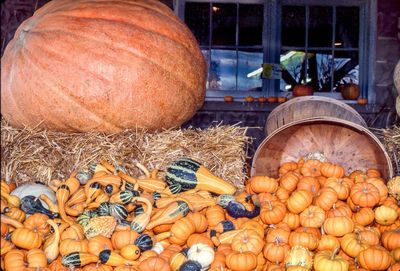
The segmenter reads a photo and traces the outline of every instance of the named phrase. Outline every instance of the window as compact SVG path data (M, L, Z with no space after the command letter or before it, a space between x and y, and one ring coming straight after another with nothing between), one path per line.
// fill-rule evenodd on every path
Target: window
M197 38L208 65L207 98L214 99L229 95L236 97L255 96L287 96L295 84L304 83L312 85L317 95L322 95L340 98L340 84L348 82L359 84L362 96L373 100L372 82L375 30L374 17L376 6L376 0L266 0L236 1L222 0L216 1L192 0L178 0L178 12ZM263 63L281 64L282 74L280 79L265 79L261 77Z
M327 92L331 93L340 92L340 84L353 82L359 84L359 36L360 6L339 6L289 5L283 4L281 10L281 55L280 59L283 69L283 73L280 86L280 90L287 90L297 83L306 83L312 85L314 89L319 92Z
M193 1L187 0L182 7L183 15L185 22L192 31L195 36L206 59L208 66L207 97L221 98L226 95L232 95L238 97L243 97L253 93L256 95L262 95L262 89L261 68L263 61L263 46L262 42L264 10L263 1L237 1L229 2L225 1L203 2Z

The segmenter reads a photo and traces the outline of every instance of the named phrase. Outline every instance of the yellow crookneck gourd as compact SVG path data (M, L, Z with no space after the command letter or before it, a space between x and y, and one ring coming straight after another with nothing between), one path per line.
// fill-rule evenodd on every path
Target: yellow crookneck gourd
M54 230L54 234L48 238L45 242L43 246L43 250L45 254L48 261L48 262L52 262L53 261L58 257L59 253L60 234L59 229L56 223L52 220L47 220L47 222Z
M163 210L158 213L157 214L156 218L153 217L146 227L147 230L150 230L159 225L164 224L168 224L173 223L179 219L185 216L189 213L189 205L186 201L178 200L171 203Z

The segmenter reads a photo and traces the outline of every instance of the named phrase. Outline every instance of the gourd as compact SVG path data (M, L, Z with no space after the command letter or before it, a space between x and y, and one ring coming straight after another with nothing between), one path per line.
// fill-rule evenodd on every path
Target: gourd
M36 248L40 248L42 244L42 238L40 234L29 229L22 227L23 228L18 228L12 233L11 240L17 247L23 248L28 250Z
M61 261L62 265L66 266L67 267L81 267L91 263L96 263L99 259L99 257L89 253L81 252L73 252L63 256Z
M179 271L201 271L202 269L202 268L201 264L196 261L192 260L189 260L185 262L180 266Z
M57 202L60 216L66 222L71 225L74 223L72 219L68 217L65 211L65 205L70 195L70 190L68 186L64 184L62 184L57 188L56 195Z
M86 202L87 198L83 187L80 187L75 193L71 195L66 203L66 206L70 206L84 202Z
M101 235L97 235L90 239L88 243L88 252L97 256L98 256L100 252L106 249L108 249L113 250L113 246L111 240Z
M116 231L112 234L111 241L114 248L118 250L122 249L124 246L134 244L134 242L139 235L139 233L135 231L131 230L125 230L121 231Z
M193 35L168 7L158 2L144 0L123 2L117 1L109 2L105 9L99 2L73 1L68 3L58 0L36 13L22 24L16 33L15 37L6 47L2 60L3 65L1 75L4 86L1 91L1 114L14 126L20 127L24 124L32 128L40 123L42 127L54 130L83 132L94 131L113 133L129 128L139 127L152 131L179 126L191 118L203 103L205 95L206 73L206 62ZM27 63L38 57L34 48L46 44L46 56L34 70ZM110 67L110 70L94 69L81 70L80 65L91 67ZM42 82L44 77L48 82L54 77L59 79L57 86ZM99 27L107 38L96 42ZM34 53L28 56L19 53L25 50ZM87 29L82 28L81 20L86 20ZM40 90L39 95L30 91L31 89ZM103 52L108 58L98 58ZM40 34L37 38L31 38L34 33ZM157 45L164 44L162 51ZM63 64L58 59L66 59ZM36 96L47 97L41 100ZM114 97L112 101L106 97ZM65 19L72 16L73 20ZM155 24L149 25L149 20ZM52 31L46 31L52 26ZM116 114L121 108L125 109ZM57 21L56 26L52 18ZM57 110L52 109L57 105Z
M52 220L47 220L47 223L53 228L54 232L54 234L46 240L43 246L43 249L47 259L50 263L55 260L58 256L59 254L59 250L60 234L59 229L56 223Z
M147 234L141 234L135 239L134 243L138 248L139 246L140 251L143 252L149 250L153 247L154 243L153 239Z
M260 213L260 203L258 199L257 195L253 195L252 194L251 199L254 205L254 209L250 211L246 209L244 205L234 200L229 202L227 207L226 208L227 212L231 217L236 218L244 217L249 218L253 218L259 215Z
M1 256L7 253L13 249L14 248L14 244L3 238L1 238L0 245L0 254Z
M181 218L186 216L189 212L189 208L188 204L184 201L180 200L177 200L169 205L163 210L161 212L157 213L157 218L155 219L151 219L150 223L146 225L146 230L150 230L159 225L164 224L173 223L177 220Z
M391 256L387 250L382 247L378 246L371 246L366 249L360 252L358 258L359 262L362 267L367 269L370 270L386 270L391 264L393 260Z
M341 238L340 245L343 251L348 255L354 258L358 256L361 251L369 247L369 245L363 240L361 234L357 233L349 233L345 235Z
M10 195L13 195L18 197L21 199L29 195L38 198L41 194L45 194L54 204L56 201L55 192L51 189L45 185L37 183L30 183L28 184L24 184L19 186L10 193ZM44 201L40 202L45 205L44 206L44 207L48 207Z
M223 180L215 176L208 170L197 162L191 159L187 158L183 158L172 162L167 166L165 179L169 185L176 184L180 184L183 192L191 189L202 190L206 190L218 194L231 194L235 193L236 189L234 186Z
M115 252L108 249L104 250L99 253L99 259L103 265L104 264L110 266L130 265L138 265L138 262L131 261L124 258L122 256Z
M383 205L378 207L374 210L375 214L375 219L378 224L385 225L390 225L394 223L398 218L398 214L395 209L389 206L388 206Z
M396 230L385 231L382 235L381 241L382 241L383 246L387 249L391 251L397 249L395 248L400 248L400 229L394 229Z
M137 201L145 203L146 207L146 212L140 214L134 218L131 222L131 229L136 231L140 233L144 231L150 221L152 210L153 208L151 203L147 198L141 197L135 197L131 200L133 201Z
M276 224L282 221L285 216L287 211L286 206L282 203L278 201L270 202L272 201L267 201L261 209L260 213L260 217L262 221L266 224Z
M334 251L320 251L315 255L314 262L314 267L315 271L335 270L336 271L347 271L349 267L349 263L344 259L340 256L336 256L337 253L339 249L338 248Z
M369 183L363 182L365 183L356 183L351 189L350 195L351 199L354 203L355 204L360 206L361 207L368 207L372 208L373 207L380 201L380 194L378 189L373 185Z
M63 256L74 252L83 252L87 253L89 249L88 242L88 240L84 239L85 240L71 239L65 239L61 241L59 247L60 254Z
M187 253L187 256L189 260L191 260L199 262L203 269L204 268L208 268L211 264L213 262L215 253L213 248L206 244L200 243L191 246Z
M20 270L24 270L25 266L25 253L23 250L13 249L12 248L4 257L4 267L6 271L13 271Z
M172 270L179 270L179 269L187 260L186 256L182 253L180 252L176 252L171 256L169 260L169 264Z
M141 254L141 252L138 246L134 245L127 245L123 247L122 247L120 251L121 256L125 258L126 259L133 261L139 258Z
M280 241L279 238L276 238L275 242L269 243L267 243L263 249L263 254L266 259L272 262L276 262L279 263L284 261L290 249L289 245Z
M89 239L93 237L98 235L102 235L108 238L110 238L116 227L117 223L117 222L113 216L98 216L90 219L88 223L84 228L84 233L86 238Z
M257 256L252 252L241 252L231 251L226 257L226 263L228 268L235 271L249 271L254 269L257 265Z
M31 249L26 253L26 257L28 264L28 268L43 268L47 267L47 259L45 253L40 249Z
M138 271L171 271L171 269L168 263L168 262L157 256L153 256L146 259L140 263Z
M313 265L313 255L307 248L300 246L295 246L290 249L285 259L285 264L286 268L288 268L292 266L300 266L304 267L308 270L311 270Z
M250 229L244 229L244 230L235 235L232 240L231 245L233 250L238 251L251 251L255 253L255 254L259 254L262 250L264 246L264 241L262 237L254 230Z

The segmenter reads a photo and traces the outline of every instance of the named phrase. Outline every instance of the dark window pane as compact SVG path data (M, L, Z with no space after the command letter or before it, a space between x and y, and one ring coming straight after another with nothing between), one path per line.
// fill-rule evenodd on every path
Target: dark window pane
M349 83L351 82L357 84L359 83L359 69L358 56L358 52L341 52L335 51L335 57L334 61L335 65L334 80L334 88L337 92L341 90L337 89L338 84Z
M308 60L307 79L305 80L308 84L312 85L315 91L327 92L331 91L332 72L333 66L333 60L332 56L331 51L310 51L308 54Z
M212 9L212 45L236 45L236 34L237 4L213 4Z
M210 13L210 3L198 3L186 2L185 9L185 21L188 26L194 34L196 38L200 45L209 45L209 39Z
M282 31L282 46L298 46L302 47L305 46L305 7L297 6L282 6L282 17L281 21Z
M208 83L208 89L213 90L236 90L236 77L237 59L236 50L225 50L211 49L211 62L209 70Z
M309 22L309 47L332 47L332 33L333 29L332 24L332 11L333 11L332 7L324 7L312 6L310 7Z
M336 12L336 29L335 48L358 48L359 28L359 7L337 7Z
M305 51L282 51L280 57L280 61L282 68L282 78L280 84L280 89L283 91L288 91L290 88L304 80L305 55Z
M251 4L239 4L239 45L262 45L262 37L263 15L263 5Z
M247 51L241 50L243 51L238 51L238 83L237 90L261 90L262 82L261 77L262 71L263 55L262 50L245 50Z

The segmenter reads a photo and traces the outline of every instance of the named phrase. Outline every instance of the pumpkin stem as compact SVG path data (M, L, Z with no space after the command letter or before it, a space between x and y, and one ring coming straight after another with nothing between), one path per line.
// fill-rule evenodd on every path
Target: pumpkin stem
M337 247L336 247L334 251L333 251L331 256L330 259L333 260L335 259L336 255L340 249L340 246L339 246Z
M278 235L276 238L275 236L275 241L276 245L278 245L279 246L282 241L280 237Z
M269 199L267 202L269 207L269 211L272 211L273 207L271 202Z

